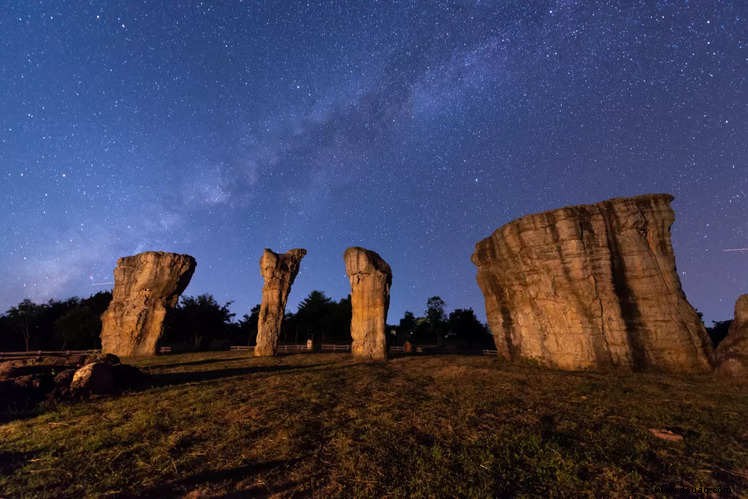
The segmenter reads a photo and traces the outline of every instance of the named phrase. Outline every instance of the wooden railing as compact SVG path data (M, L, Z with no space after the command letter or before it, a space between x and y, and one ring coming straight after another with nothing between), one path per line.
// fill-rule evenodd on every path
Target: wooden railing
M278 345L278 352L288 353L291 352L301 352L312 351L306 347L308 346L304 344L287 344L285 345Z
M305 344L287 344L283 345L278 345L278 352L282 353L297 352L301 352L310 351ZM255 347L254 346L240 345L234 345L230 347L230 351L253 351Z
M35 351L0 352L0 360L12 360L43 356L60 356L83 355L87 355L100 353L100 350L53 350L55 351L47 350L38 350Z
M322 344L320 347L321 351L326 352L349 352L351 349L351 345L347 344Z

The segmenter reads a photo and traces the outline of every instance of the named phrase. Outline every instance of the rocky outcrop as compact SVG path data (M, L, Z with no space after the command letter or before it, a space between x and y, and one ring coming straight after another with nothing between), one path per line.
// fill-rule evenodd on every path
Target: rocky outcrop
M114 284L113 297L107 310L102 316L102 329L101 333L102 351L122 356L134 356L155 355L158 341L162 334L164 321L167 313L175 307L180 296L189 283L196 266L196 260L189 255L160 252L146 252L131 256L120 258L114 271Z
M478 267L477 280L484 295L488 320L500 355L508 359L524 358L562 369L586 369L609 368L638 370L651 369L675 372L704 372L710 370L711 349L705 329L681 289L670 238L670 228L675 218L670 205L673 197L665 193L627 198L618 198L591 205L574 206L527 216L506 224L477 244L471 261Z
M121 364L116 356L109 354L97 354L86 356L61 354L41 357L27 357L0 363L0 421L18 416L34 408L42 400L68 400L97 395L114 394L146 385L149 379L147 375L134 366Z
M351 286L351 301L352 309L351 330L352 342L351 351L354 357L369 360L384 360L387 356L386 331L386 319L389 303L392 274L390 266L375 252L358 247L352 247L345 250L344 257L346 270Z
M717 373L724 376L733 377L748 382L748 294L744 294L736 300L734 317L729 329L728 334L719 344L715 351L715 356L717 364Z
M301 259L306 255L306 249L293 249L283 254L278 254L266 248L260 260L260 271L264 280L261 305L258 323L258 331L254 356L273 356L277 354L277 348L288 295L295 278L299 271Z

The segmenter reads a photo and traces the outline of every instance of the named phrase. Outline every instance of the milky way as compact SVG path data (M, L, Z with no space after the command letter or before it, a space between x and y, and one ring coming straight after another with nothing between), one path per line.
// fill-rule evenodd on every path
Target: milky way
M289 300L289 309L315 288L337 299L350 292L341 255L354 244L374 249L390 262L394 273L390 322L396 322L406 309L421 313L429 296L442 295L448 308L471 307L485 316L470 257L475 243L503 224L522 215L563 206L650 192L675 194L673 237L679 273L689 299L709 320L729 318L737 295L748 292L748 251L723 251L748 247L748 59L747 2L602 2L406 2L304 2L139 3L127 2L10 2L0 12L0 198L3 208L0 220L0 310L28 297L39 300L89 294L110 287L116 257L151 249L190 253L199 263L187 294L211 293L241 315L261 298L258 261L265 246L280 252L296 246L309 249Z

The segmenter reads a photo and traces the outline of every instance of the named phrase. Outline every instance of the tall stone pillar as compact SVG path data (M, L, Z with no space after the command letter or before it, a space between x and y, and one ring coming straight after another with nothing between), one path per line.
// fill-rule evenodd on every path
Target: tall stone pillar
M102 329L101 334L102 352L123 356L144 356L156 354L157 343L163 332L164 320L168 312L175 307L181 294L188 285L196 267L196 260L190 255L151 251L120 258L114 271L114 286L112 302L102 316Z
M283 254L278 254L269 249L265 249L260 261L260 271L264 280L261 305L258 323L258 331L254 356L273 356L277 354L277 348L288 295L299 269L301 260L306 254L306 249L293 249Z
M346 270L351 286L351 298L352 312L351 329L352 343L351 352L355 358L370 360L385 360L387 356L386 331L386 320L389 302L392 274L390 266L375 252L358 247L351 247L346 250L344 254Z

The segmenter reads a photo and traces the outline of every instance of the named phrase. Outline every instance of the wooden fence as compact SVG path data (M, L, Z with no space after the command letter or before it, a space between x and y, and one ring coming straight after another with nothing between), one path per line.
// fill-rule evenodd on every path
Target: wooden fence
M73 355L87 355L100 353L100 350L61 350L49 351L40 350L36 351L32 351L0 352L0 360L16 360L42 356L56 356L65 357Z
M292 353L313 352L313 350L308 348L305 344L287 344L278 346L278 352L283 353ZM325 352L351 352L351 344L320 344L320 351ZM415 353L422 353L432 351L438 352L438 345L413 345ZM475 350L463 351L458 351L453 353L489 355L497 355L497 350L491 349L484 349L479 351ZM255 346L235 345L230 347L230 351L252 351ZM389 353L404 353L404 347L402 346L389 346Z
M285 344L281 345L278 345L278 352L283 353L297 352L301 352L310 351L305 344ZM234 345L230 347L230 351L253 351L255 347L254 346L240 345Z
M42 356L58 356L65 357L73 355L84 355L97 354L101 352L100 350L66 350L48 351L38 350L40 351L4 352L0 352L0 360L18 360ZM290 353L313 352L304 344L290 344L288 345L278 345L278 351L282 353ZM351 344L322 344L319 349L323 352L350 352L351 348ZM230 351L253 351L255 346L239 345L234 345L230 347ZM436 348L436 345L414 345L414 350L419 353ZM484 349L479 352L482 355L494 356L498 354L497 350L493 349ZM400 353L404 352L404 347L400 346L389 346L389 352L394 353ZM168 346L159 347L159 354L172 353L172 347ZM458 352L461 353L477 353L474 351L470 352Z
M351 344L322 344L320 347L321 351L326 352L350 352L351 348Z

